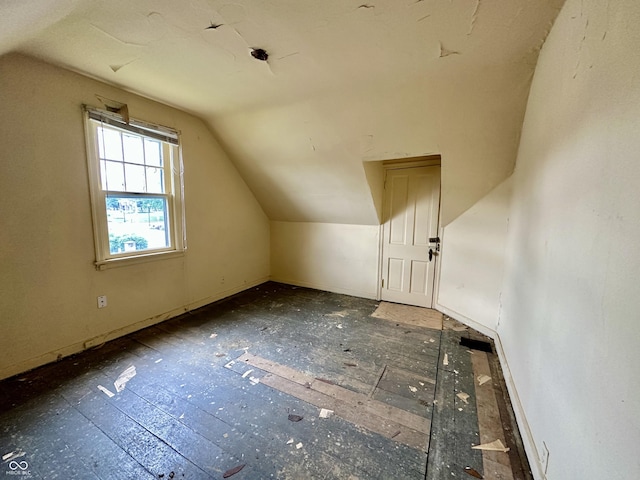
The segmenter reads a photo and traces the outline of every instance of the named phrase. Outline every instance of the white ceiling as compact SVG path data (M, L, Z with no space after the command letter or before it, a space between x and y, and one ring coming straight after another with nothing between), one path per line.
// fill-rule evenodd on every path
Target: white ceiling
M537 54L564 0L239 0L234 2L210 0L171 1L145 0L4 0L0 5L0 54L16 50L99 79L193 113L205 120L225 147L271 219L349 223L376 223L377 217L362 162L437 153L443 154L443 202L451 221L511 172L528 90ZM250 56L251 48L264 48L270 59L264 63Z

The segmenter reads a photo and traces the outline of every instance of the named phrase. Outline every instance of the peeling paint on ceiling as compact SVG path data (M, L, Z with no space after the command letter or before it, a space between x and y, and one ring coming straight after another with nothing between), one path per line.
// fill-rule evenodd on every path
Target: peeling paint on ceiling
M362 162L442 153L443 163L443 222L453 220L512 171L528 89L537 54L564 0L447 0L378 0L367 3L351 0L302 1L298 0L192 0L187 3L146 1L36 0L27 3L11 0L0 6L0 54L16 50L111 83L193 113L204 119L215 133L272 219L370 224L378 221ZM268 61L258 62L248 54L260 49L268 53Z

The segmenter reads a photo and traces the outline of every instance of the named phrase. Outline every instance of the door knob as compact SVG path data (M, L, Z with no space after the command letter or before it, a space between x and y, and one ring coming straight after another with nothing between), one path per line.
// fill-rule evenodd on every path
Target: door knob
M434 254L433 250L430 247L428 254L429 261L431 262Z

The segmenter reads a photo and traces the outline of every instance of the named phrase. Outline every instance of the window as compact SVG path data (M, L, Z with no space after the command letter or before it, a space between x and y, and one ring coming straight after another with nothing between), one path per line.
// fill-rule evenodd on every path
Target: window
M133 120L126 121L118 114L85 107L88 166L94 223L94 231L96 254L96 266L100 269L133 261L147 260L181 252L185 250L182 175L182 166L177 132L166 128Z

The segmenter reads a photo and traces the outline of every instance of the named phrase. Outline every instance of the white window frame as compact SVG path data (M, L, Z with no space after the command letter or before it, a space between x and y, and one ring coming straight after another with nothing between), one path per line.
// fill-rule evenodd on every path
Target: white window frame
M85 105L83 108L85 120L85 133L87 148L87 160L91 201L96 259L95 264L97 270L183 255L186 250L184 203L183 164L178 131L169 128L133 119L125 119L119 114L90 107ZM104 190L101 174L98 137L98 128L102 126L162 141L164 180L165 193L161 194L121 191L112 191ZM110 253L106 200L109 195L134 198L166 198L169 232L167 237L171 245L166 248L114 253Z

